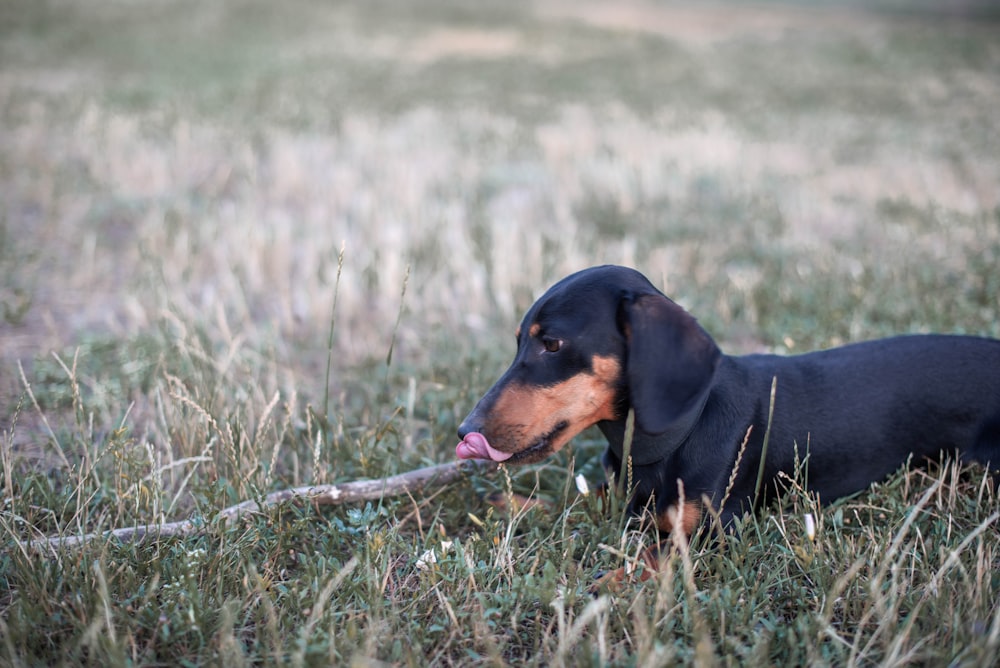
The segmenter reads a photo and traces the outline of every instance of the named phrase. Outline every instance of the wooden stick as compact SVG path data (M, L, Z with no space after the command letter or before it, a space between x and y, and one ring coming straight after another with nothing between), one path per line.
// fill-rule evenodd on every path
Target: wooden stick
M465 460L425 467L386 478L353 481L337 484L306 486L272 492L261 501L245 501L219 511L215 518L228 523L247 513L255 513L286 502L297 503L309 502L317 506L328 506L381 499L392 496L415 493L430 487L442 487L462 477L494 463L486 460ZM75 536L51 536L22 542L22 546L27 548L58 547L78 547L98 538L114 538L123 542L138 541L148 537L158 538L196 534L213 521L205 519L196 521L189 519L170 523L140 525Z

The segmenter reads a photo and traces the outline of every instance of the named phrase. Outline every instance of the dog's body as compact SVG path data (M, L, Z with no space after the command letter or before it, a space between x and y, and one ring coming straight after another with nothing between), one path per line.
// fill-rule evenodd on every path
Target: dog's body
M808 488L825 503L861 490L889 475L911 458L916 462L950 453L1000 469L1000 340L964 336L922 335L896 337L795 356L760 355L725 356L690 314L660 293L637 271L608 265L582 271L559 281L529 309L517 333L518 349L513 364L460 425L457 456L520 463L537 461L557 450L586 427L597 424L610 443L604 461L615 479L621 477L627 413L634 408L635 428L630 451L634 512L642 511L653 498L659 528L693 532L706 515L701 502L707 498L726 524L753 505L774 381L776 385L763 480L771 492L780 472L793 476L799 463ZM751 431L734 477L733 473L748 427Z

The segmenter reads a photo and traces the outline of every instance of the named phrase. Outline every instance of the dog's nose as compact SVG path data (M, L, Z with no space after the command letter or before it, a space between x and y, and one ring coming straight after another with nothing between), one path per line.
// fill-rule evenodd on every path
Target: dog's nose
M459 426L458 431L458 435L460 439L464 440L467 435L474 432L480 432L482 428L481 422L473 412L466 417Z

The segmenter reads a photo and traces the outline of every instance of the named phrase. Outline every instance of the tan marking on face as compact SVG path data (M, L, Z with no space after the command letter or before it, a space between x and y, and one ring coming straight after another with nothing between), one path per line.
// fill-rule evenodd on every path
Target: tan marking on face
M521 330L522 332L520 325L516 328L515 334L515 338L519 340L521 336Z
M620 374L620 365L617 359L613 357L609 357L593 356L592 361L593 373L595 377L602 379L607 383L613 385L617 382Z
M532 337L537 337L539 333L541 328L539 323L535 323L530 326L529 331L529 335Z
M680 528L686 536L691 536L702 522L702 503L695 501L686 501L683 505L675 504L669 507L657 516L657 527L663 533L670 533L676 528Z
M519 452L535 445L552 432L564 421L567 425L552 440L545 454L558 450L577 434L600 421L616 419L615 408L615 391L621 371L619 362L612 357L596 357L592 359L593 372L579 374L558 384L548 387L535 387L518 384L509 385L490 410L491 417L486 427L492 446L510 452Z

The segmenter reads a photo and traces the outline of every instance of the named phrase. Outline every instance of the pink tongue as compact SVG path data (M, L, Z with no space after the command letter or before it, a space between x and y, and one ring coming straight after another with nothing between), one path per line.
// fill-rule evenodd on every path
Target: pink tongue
M485 436L477 432L473 432L466 435L464 439L456 446L456 456L461 459L488 459L498 462L503 462L511 457L513 453L508 453L502 452L490 446Z

